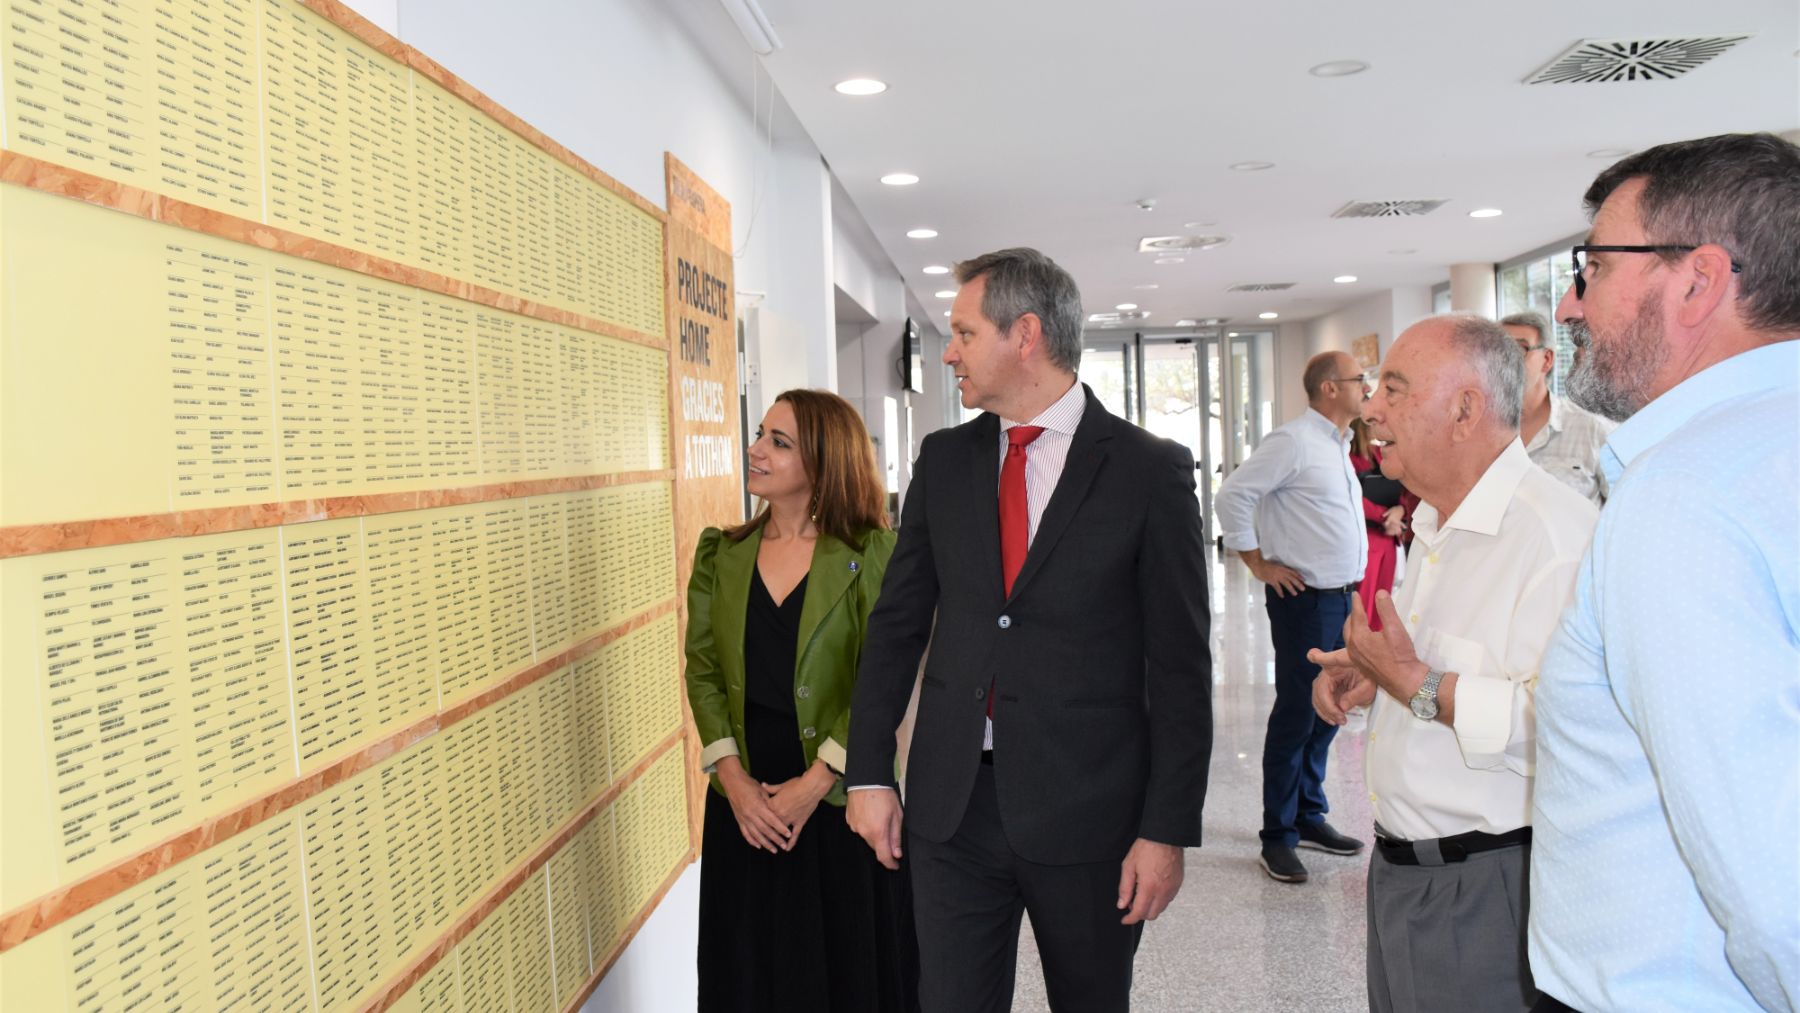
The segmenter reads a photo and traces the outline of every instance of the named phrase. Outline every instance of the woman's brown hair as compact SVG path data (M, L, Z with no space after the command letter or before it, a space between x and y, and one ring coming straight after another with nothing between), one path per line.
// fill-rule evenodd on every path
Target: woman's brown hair
M1372 446L1367 424L1361 417L1352 418L1350 425L1351 435L1350 454L1372 461L1375 460L1371 452Z
M864 535L871 530L889 528L885 490L871 440L857 411L848 401L830 391L794 388L779 395L775 401L788 403L795 415L797 449L813 492L809 510L817 530L860 551L864 546ZM766 503L752 519L726 533L731 541L739 541L763 527L770 513Z

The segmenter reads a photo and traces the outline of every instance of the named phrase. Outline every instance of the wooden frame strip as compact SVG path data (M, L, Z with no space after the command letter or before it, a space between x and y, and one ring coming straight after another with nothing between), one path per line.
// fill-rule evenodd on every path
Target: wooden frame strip
M533 480L446 489L289 501L90 520L0 527L0 559L87 548L367 516L657 482L670 482L676 477L672 468L563 478Z
M0 151L0 181L72 199L206 235L355 272L383 280L520 315L658 349L668 348L667 336L624 327L568 310L551 306L273 226L207 208L9 150Z
M677 613L678 601L673 596L553 656L537 662L468 699L381 738L250 801L26 903L0 917L0 954L204 851L305 802L375 766L412 745L455 724L666 615ZM614 795L637 776L635 772L607 790Z

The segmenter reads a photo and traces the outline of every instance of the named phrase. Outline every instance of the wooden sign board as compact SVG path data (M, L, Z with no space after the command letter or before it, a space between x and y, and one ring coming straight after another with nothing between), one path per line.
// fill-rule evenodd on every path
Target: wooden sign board
M678 580L685 593L700 532L709 526L727 527L742 521L744 444L740 423L735 304L729 203L671 154L664 153L670 213L665 234L667 320L669 328L671 441ZM698 774L699 737L688 735L694 844L697 849L707 781ZM687 622L684 593L681 621L684 640Z

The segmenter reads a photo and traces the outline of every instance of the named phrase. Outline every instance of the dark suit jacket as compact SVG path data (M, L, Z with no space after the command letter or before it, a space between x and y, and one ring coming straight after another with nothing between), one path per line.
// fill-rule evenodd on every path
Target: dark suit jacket
M1119 860L1136 837L1179 846L1198 846L1211 746L1209 619L1202 534L1191 453L1113 416L1086 390L1086 408L1010 598L1003 592L998 531L999 419L993 413L925 438L907 497L899 537L869 628L853 704L846 785L892 784L895 737L923 650L931 643L908 762L907 827L931 841L948 841L962 820L978 769L989 686L994 691L994 774L1003 824L1013 851L1031 862L1065 864Z

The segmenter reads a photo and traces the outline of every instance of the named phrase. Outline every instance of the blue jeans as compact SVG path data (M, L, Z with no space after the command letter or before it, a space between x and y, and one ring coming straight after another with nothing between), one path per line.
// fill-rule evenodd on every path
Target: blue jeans
M1335 650L1342 647L1342 629L1348 615L1350 594L1309 590L1281 598L1272 587L1264 590L1275 656L1276 699L1268 723L1263 754L1263 842L1296 845L1299 825L1323 822L1328 807L1323 788L1329 748L1337 728L1319 718L1312 707L1312 685L1320 669L1305 659L1309 649Z

